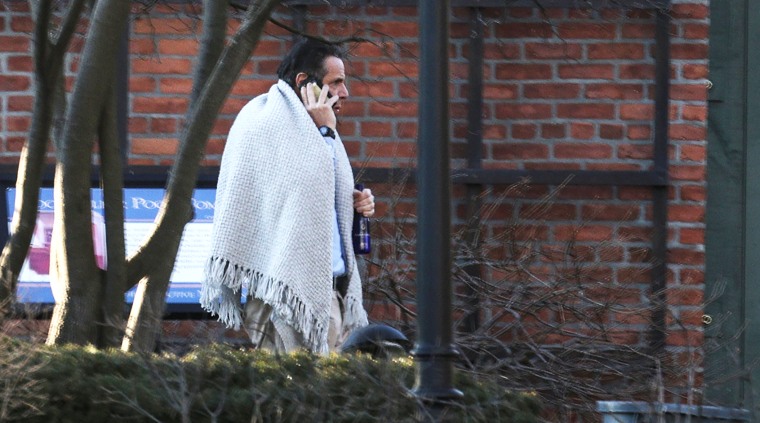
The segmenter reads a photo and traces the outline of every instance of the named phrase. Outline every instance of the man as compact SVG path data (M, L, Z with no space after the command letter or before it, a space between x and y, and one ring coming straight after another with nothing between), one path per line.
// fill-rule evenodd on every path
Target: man
M217 190L212 245L201 296L201 304L229 327L239 328L243 323L254 346L285 353L302 348L321 353L336 350L350 330L367 325L367 316L362 304L361 284L351 241L351 230L354 211L370 216L374 214L374 199L370 190L354 191L354 179L346 153L336 129L337 117L348 94L342 50L336 46L309 39L297 42L278 68L279 81L265 94L259 95L242 108L230 131L222 160ZM241 290L248 293L244 313L240 305Z

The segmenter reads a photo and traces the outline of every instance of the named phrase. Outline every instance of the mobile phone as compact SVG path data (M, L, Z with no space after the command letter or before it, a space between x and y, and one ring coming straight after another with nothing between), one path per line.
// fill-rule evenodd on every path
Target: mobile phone
M314 83L313 88L314 93L316 98L319 98L323 85L320 81L313 77L309 76L299 85L299 89L305 86L310 82ZM327 97L327 98L331 98L332 97L331 92L330 94L328 90Z

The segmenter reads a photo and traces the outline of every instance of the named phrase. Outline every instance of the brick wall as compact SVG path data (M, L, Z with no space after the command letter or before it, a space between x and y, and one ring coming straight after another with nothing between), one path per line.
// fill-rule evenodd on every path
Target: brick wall
M654 14L643 10L590 10L509 7L483 9L484 41L483 167L495 169L642 170L652 167L654 100ZM497 266L486 267L486 279L495 283L519 281L536 292L549 280L580 266L584 273L575 276L590 294L622 304L646 304L650 282L652 227L651 193L648 188L621 186L546 186L527 184L516 187L488 186L482 197L484 219L481 231L487 257L507 257L507 238L532 255L530 260L509 259L531 270L533 282ZM666 340L675 357L702 343L701 315L704 296L704 233L706 146L706 91L709 0L675 0L672 9L672 54L670 102L667 287L669 332ZM416 156L418 51L418 15L415 7L308 7L307 31L328 36L359 36L372 42L351 44L347 64L351 97L338 128L357 167L411 167ZM190 74L198 48L199 21L181 6L160 7L147 16L136 16L131 25L129 119L129 163L136 165L171 164L190 89ZM28 128L32 88L30 46L31 21L24 2L0 5L0 163L16 163ZM413 236L414 186L400 189L398 184L376 184L375 191L381 200L375 235L378 250L366 270L377 278L402 275L408 288L414 270L402 267L414 261L400 246L413 246ZM239 108L274 82L275 69L290 42L290 34L271 23L222 110L207 149L205 164L219 164L226 134ZM453 168L466 167L468 64L471 36L469 8L454 8L451 27L451 114ZM610 307L598 319L614 328L608 335L615 342L643 345L648 322L645 316ZM403 306L386 301L381 288L370 293L368 305L376 317L403 318ZM456 235L466 222L465 187L454 186ZM564 329L584 331L555 308L546 312L546 320L567 322ZM67 61L69 76L74 77L79 39ZM276 17L292 23L292 9L279 8ZM545 342L560 344L568 338L547 335ZM497 308L486 309L483 319L499 315ZM511 340L516 335L507 329L500 336Z

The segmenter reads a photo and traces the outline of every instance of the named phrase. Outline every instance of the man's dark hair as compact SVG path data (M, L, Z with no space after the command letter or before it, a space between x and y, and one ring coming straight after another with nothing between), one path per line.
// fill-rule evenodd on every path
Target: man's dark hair
M338 45L326 43L321 41L309 38L303 38L296 42L296 43L285 57L279 66L277 72L278 78L285 81L297 92L299 91L295 85L295 80L298 73L303 72L320 81L324 78L326 72L324 68L324 62L326 58L333 56L344 59L345 53L342 47Z

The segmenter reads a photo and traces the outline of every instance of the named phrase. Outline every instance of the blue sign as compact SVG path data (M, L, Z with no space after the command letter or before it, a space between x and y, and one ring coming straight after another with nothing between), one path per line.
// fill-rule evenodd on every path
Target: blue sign
M180 245L166 298L167 304L198 304L204 264L208 255L214 211L215 189L195 189L192 200L195 213L193 220L186 225ZM54 298L49 271L50 265L50 244L53 230L54 210L53 189L44 187L40 192L39 212L29 252L20 274L17 295L18 303L54 303ZM160 208L164 193L164 189L145 189L129 188L124 190L125 236L125 246L128 255L132 254L143 242L154 228L154 221ZM91 198L93 238L95 250L95 258L99 267L107 269L106 238L102 189L91 189ZM15 198L15 189L11 188L6 191L10 226ZM125 302L132 303L135 293L135 287L125 294Z

